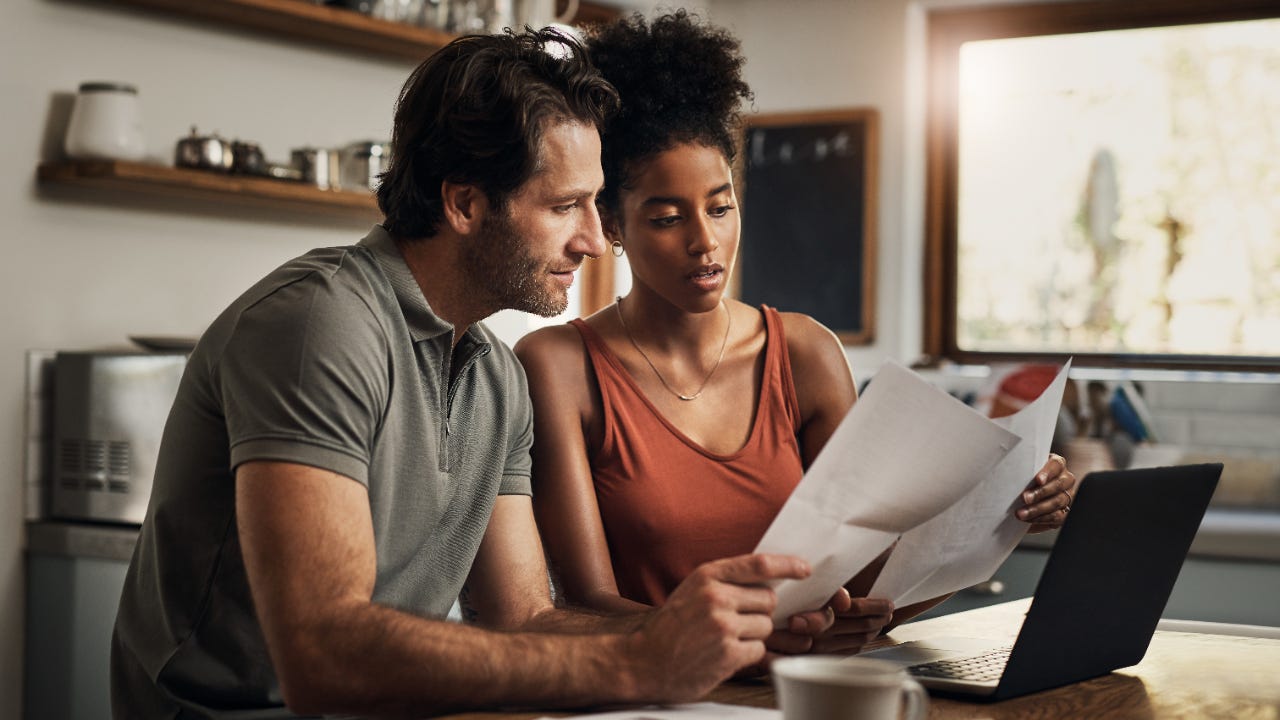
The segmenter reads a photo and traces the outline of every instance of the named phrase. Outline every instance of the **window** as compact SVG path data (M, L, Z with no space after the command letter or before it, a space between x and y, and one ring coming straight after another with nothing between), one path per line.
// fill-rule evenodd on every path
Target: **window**
M1072 355L1084 364L1280 369L1280 28L1280 6L1273 2L1130 0L1123 2L1073 2L940 10L929 15L928 228L926 347L929 353L965 362Z

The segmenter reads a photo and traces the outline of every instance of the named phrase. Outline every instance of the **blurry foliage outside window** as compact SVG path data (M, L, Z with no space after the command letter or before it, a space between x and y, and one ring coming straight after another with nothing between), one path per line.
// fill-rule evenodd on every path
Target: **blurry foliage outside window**
M960 47L958 136L956 345L962 350L984 352L1073 352L1250 356L1280 361L1280 19L972 41Z

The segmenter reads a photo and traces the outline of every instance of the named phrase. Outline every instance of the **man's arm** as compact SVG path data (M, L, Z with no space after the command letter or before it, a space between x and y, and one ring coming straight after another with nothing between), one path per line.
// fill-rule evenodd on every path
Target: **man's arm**
M632 611L605 612L555 606L551 596L545 557L533 513L531 497L523 495L505 495L498 497L486 532L468 579L468 605L475 613L478 624L496 629L510 630L593 633L630 631L639 628L651 609L639 605Z
M415 616L371 602L376 573L375 547L365 488L349 478L327 471L290 463L250 462L237 469L236 508L240 542L257 613L286 703L293 712L415 715L486 706L577 706L609 702L693 700L740 668L760 660L776 599L765 583L775 579L804 577L809 571L800 560L775 556L744 556L702 565L673 595L667 606L648 617L639 631L627 634L588 635L497 632ZM545 601L520 602L502 598L488 603L481 611L502 625L521 619L536 625ZM501 570L504 560L489 557L481 561L492 570ZM479 578L482 588L497 588L494 579ZM504 500L504 517L512 506Z

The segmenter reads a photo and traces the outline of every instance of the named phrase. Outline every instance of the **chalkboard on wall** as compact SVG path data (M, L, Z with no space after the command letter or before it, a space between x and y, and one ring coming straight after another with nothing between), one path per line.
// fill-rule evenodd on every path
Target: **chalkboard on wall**
M837 333L845 344L869 344L874 338L876 166L878 143L878 114L873 108L748 116L743 154L742 238L738 295L749 304L766 303L781 310L806 313Z

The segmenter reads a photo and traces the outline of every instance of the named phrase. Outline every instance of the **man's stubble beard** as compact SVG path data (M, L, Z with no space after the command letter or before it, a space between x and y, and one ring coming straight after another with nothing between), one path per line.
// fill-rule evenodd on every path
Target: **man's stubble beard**
M471 279L478 291L489 295L493 305L500 309L513 309L546 317L553 317L564 312L568 303L567 290L549 287L548 268L530 254L531 243L522 235L505 208L486 215L475 241L466 245L462 258L464 270Z

